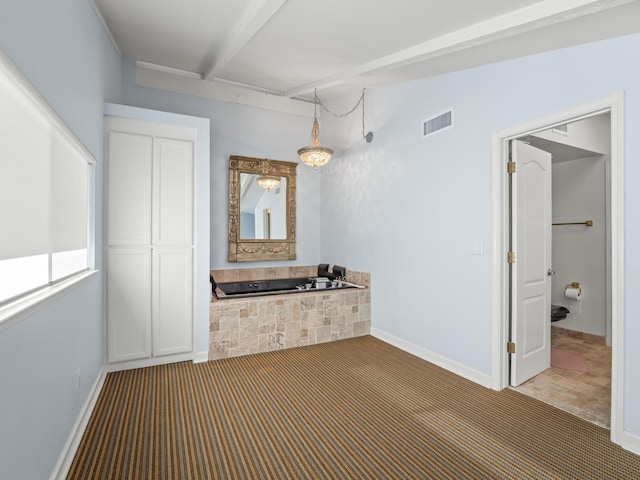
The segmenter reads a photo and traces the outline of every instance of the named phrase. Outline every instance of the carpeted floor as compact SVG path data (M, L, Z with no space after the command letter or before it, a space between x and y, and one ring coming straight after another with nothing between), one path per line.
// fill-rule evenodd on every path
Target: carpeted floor
M640 458L610 443L608 431L510 389L496 392L477 385L369 336L348 340L199 364L183 363L109 374L68 476L72 479L563 479L640 479Z

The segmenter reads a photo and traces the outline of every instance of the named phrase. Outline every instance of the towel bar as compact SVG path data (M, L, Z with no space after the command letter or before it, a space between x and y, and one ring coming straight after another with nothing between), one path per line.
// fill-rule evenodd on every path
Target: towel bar
M593 226L593 220L587 220L583 222L572 222L556 223L552 223L552 226L565 225L578 225Z

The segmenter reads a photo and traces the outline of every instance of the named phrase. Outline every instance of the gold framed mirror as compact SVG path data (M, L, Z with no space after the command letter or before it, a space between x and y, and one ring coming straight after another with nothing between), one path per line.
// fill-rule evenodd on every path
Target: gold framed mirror
M296 173L297 163L284 161L238 156L231 155L229 161L229 239L228 262L239 262L285 260L296 260Z

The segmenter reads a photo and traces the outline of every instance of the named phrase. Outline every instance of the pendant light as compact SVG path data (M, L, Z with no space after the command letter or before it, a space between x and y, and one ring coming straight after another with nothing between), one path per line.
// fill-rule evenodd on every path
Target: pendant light
M260 162L261 166L261 174L256 180L259 186L264 189L268 191L279 187L281 180L279 176L269 174L268 169L268 160L264 159Z
M320 143L319 138L320 134L319 125L317 118L317 102L318 104L317 90L314 91L314 120L311 133L312 146L300 148L297 152L302 162L317 169L317 168L326 164L329 162L333 154L333 150L329 148L319 146Z
M318 98L316 89L314 93L314 120L312 130L312 146L302 148L297 151L300 158L304 163L315 168L322 166L329 162L334 151L329 148L319 146L319 126L317 118L317 106L318 104L334 117L341 118L346 117L355 112L359 105L362 104L362 137L367 143L371 143L373 139L373 133L370 131L366 134L365 123L365 97L366 89L363 89L362 94L358 101L352 109L342 114L335 113L326 107Z
M280 183L280 178L274 176L268 175L264 175L257 178L257 182L259 186L266 190L274 189L279 187Z

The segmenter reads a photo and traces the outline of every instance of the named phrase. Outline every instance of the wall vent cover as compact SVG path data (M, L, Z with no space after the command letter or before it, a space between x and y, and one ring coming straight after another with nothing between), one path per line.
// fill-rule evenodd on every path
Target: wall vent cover
M452 110L438 116L425 121L423 124L423 136L426 136L448 127L452 126Z

